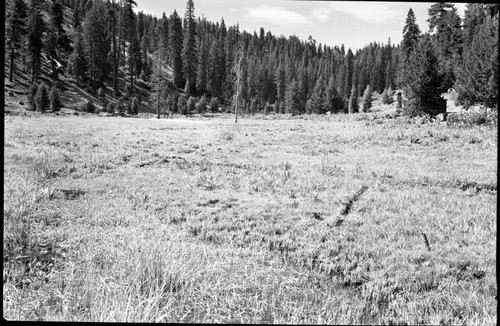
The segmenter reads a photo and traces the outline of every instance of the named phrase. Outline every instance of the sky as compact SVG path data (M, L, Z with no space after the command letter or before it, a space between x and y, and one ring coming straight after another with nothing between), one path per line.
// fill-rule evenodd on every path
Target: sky
M239 24L240 31L245 30L250 33L256 31L259 35L260 27L276 36L283 35L287 37L294 34L304 41L310 36L315 39L317 44L322 43L332 47L344 45L346 49L350 48L354 51L362 48L371 42L377 42L387 44L389 37L393 45L401 42L403 29L409 8L413 8L419 28L423 32L428 31L428 8L435 2L411 2L333 1L286 0L193 0L196 17L203 17L212 22L220 22L223 17L226 27ZM167 17L175 10L182 18L186 10L187 0L136 0L137 4L136 11L142 11L146 14L151 14L160 18L164 11ZM463 18L466 3L454 3L459 15Z

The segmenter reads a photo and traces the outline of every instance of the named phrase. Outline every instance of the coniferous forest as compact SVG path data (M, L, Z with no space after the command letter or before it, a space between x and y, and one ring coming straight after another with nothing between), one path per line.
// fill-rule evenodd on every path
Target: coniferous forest
M175 12L157 17L134 11L137 2L130 0L67 0L41 1L9 0L6 9L6 59L9 63L9 80L21 69L31 74L31 84L37 85L43 60L50 62L51 76L56 78L62 73L72 77L80 87L90 87L94 92L105 93L105 83L111 86L112 95L136 108L142 97L137 91L137 83L148 88L151 106L146 110L186 114L218 109L221 105L229 112L234 112L236 106L244 112L304 114L353 113L360 111L359 103L365 92L377 92L387 99L392 98L396 89L403 89L406 98L405 113L409 115L436 114L445 111L445 102L439 95L452 88L458 92L458 102L466 107L478 105L497 109L498 97L498 4L468 3L463 20L451 3L436 3L429 6L427 20L431 33L423 33L424 26L418 27L413 11L409 9L403 29L403 41L399 44L371 42L361 49L347 49L342 45L318 44L311 35L306 41L294 36L287 37L274 35L263 27L253 33L239 30L239 26L226 26L224 20L214 22L198 18L193 0L187 0L185 13ZM64 12L71 13L71 22L64 22Z

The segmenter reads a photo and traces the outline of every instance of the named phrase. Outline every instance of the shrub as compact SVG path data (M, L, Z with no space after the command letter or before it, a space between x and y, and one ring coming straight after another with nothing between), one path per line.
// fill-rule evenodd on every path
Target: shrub
M131 110L132 114L136 114L136 116L139 112L139 101L137 97L133 97L131 103Z
M35 100L38 87L36 84L31 84L29 90L28 97L28 101L29 107L28 105L28 110L33 111L37 110L36 109L36 102Z
M250 113L252 113L252 114L257 111L257 103L255 99L256 98L253 98L250 103L249 108Z
M370 86L368 84L364 92L362 102L362 111L364 112L368 112L368 111L372 106L372 94Z
M205 96L203 95L200 99L196 104L196 109L198 113L202 113L206 111L207 103Z
M285 114L286 107L285 102L281 102L279 106L279 113L281 114Z
M85 111L89 113L92 113L96 111L96 108L93 102L93 101L89 100L91 101L88 101L85 105Z
M394 101L393 96L393 92L391 88L389 87L387 90L386 88L382 94L382 100L381 98L382 104L392 104Z
M212 112L218 112L220 103L219 102L218 98L217 97L213 97L210 102L210 107Z
M35 97L36 106L36 110L43 113L44 112L49 108L50 102L47 89L45 85L41 83L38 87Z
M52 111L58 111L60 110L62 105L61 104L60 94L59 90L56 85L53 85L50 91L49 97L50 103L50 107Z
M106 107L106 112L112 114L114 113L115 109L115 103L109 102Z
M492 110L486 117L484 112L477 111L473 110L470 110L462 113L448 114L447 117L447 125L467 126L468 127L476 125L483 125L483 124L495 126L498 124L497 117L498 119L498 111Z
M187 103L186 98L184 95L180 95L178 99L177 106L179 113L183 115L187 115L188 114L187 109Z
M104 102L105 98L105 91L104 87L100 87L98 91L98 96L100 101L103 102Z
M187 114L191 114L191 113L195 112L196 108L196 99L191 96L190 96L187 102Z

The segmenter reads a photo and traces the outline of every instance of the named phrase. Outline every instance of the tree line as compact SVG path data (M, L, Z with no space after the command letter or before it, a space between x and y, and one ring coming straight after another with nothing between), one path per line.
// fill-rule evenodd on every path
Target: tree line
M6 49L10 62L10 80L16 72L16 63L31 74L31 83L36 83L41 71L43 55L50 61L52 77L68 72L79 85L88 85L95 90L102 88L105 81L112 81L114 95L126 94L135 96L138 80L149 86L158 110L185 113L216 109L220 103L230 108L236 105L247 112L268 112L297 114L350 113L369 110L372 92L382 93L384 102L390 102L394 89L403 89L408 100L405 111L408 115L442 112L443 102L439 95L452 87L458 92L460 102L467 106L479 104L497 108L498 58L498 4L468 4L462 21L452 3L437 3L430 6L428 20L430 33L421 33L413 12L409 10L403 30L403 41L399 44L373 42L354 52L343 46L329 46L319 43L311 36L305 41L295 36L276 36L262 27L252 33L240 30L238 25L227 27L224 21L214 22L196 16L193 0L188 0L183 17L174 10L168 17L164 12L161 18L133 11L137 4L134 0L32 0L29 5L23 0L10 0L7 8L6 31ZM64 10L71 12L71 24L64 25Z

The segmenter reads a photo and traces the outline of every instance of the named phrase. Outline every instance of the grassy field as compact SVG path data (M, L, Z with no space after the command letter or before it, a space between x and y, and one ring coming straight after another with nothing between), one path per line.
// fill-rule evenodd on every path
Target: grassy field
M11 115L5 116L4 165L4 265L3 301L4 319L20 320L273 323L374 324L434 324L489 325L497 323L496 239L498 128L492 127L463 128L399 117L388 119L376 114L340 115L291 119L240 119L237 125L228 117L163 120L89 116L44 116L36 114L31 116Z

